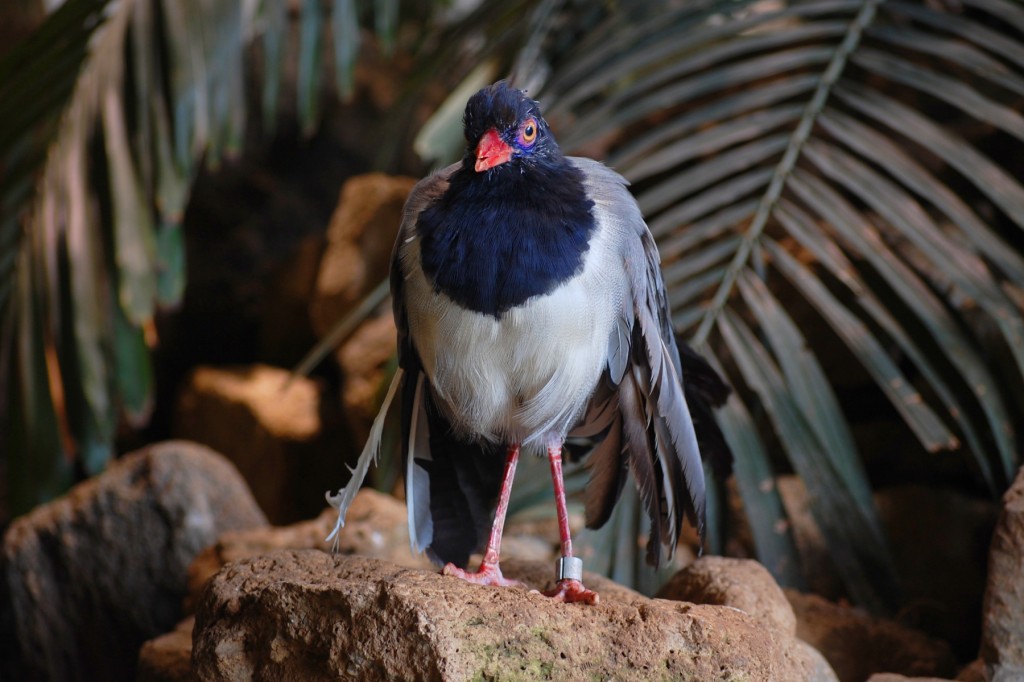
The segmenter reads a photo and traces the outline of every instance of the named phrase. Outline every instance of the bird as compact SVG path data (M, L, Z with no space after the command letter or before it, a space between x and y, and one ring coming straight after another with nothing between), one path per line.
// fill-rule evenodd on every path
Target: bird
M697 529L703 546L705 531L705 479L700 448L713 452L718 468L727 468L732 456L711 411L728 397L730 388L698 353L675 339L657 247L624 177L596 160L563 155L537 101L503 80L481 89L467 101L463 121L466 149L463 159L420 180L408 196L392 256L390 283L398 345L398 368L347 487L326 497L340 514L331 538L336 539L348 506L379 449L384 417L397 397L401 408L402 448L410 544L443 567L442 573L484 585L518 585L500 572L500 543L519 454L547 456L554 491L561 549L554 588L544 593L561 602L597 603L600 595L583 585L582 562L573 552L563 477L563 459L583 459L589 471L584 504L587 527L597 528L606 523L631 473L652 524L646 560L656 566L675 550L686 519ZM477 570L466 569L471 553L484 551Z

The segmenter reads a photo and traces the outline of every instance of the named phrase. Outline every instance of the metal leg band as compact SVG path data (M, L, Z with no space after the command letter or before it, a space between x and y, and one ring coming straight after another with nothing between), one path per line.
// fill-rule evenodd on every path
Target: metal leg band
M557 565L558 580L570 579L580 581L583 576L583 563L581 559L577 557L568 557L564 556L559 558Z

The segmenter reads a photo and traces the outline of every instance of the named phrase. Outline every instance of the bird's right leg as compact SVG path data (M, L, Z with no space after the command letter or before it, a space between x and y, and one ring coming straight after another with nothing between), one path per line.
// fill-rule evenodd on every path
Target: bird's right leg
M460 568L451 563L446 564L442 570L442 574L455 576L476 584L503 586L523 586L517 581L504 578L499 567L499 556L501 539L516 467L520 450L519 443L508 446L505 467L494 520L486 550L480 566L476 572L470 572Z

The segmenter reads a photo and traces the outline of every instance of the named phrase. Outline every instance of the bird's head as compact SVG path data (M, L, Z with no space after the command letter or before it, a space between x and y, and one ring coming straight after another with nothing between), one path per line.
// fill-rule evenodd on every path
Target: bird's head
M519 164L529 164L558 156L560 152L537 102L527 97L523 91L511 87L503 80L480 90L468 101L464 116L464 131L467 143L465 162L478 173L515 161Z

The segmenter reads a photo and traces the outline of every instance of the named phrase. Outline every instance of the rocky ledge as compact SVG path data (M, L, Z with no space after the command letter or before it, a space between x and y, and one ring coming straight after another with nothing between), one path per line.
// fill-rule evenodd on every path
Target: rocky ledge
M599 606L563 605L526 589L481 587L422 569L404 568L377 559L326 554L315 550L283 550L229 564L211 580L200 601L193 635L192 672L206 680L277 679L442 680L499 679L505 680L690 679L815 680L816 657L789 631L730 606L706 605L647 598L592 574L585 579L603 595ZM505 573L532 588L546 588L546 567L531 563L509 561Z

